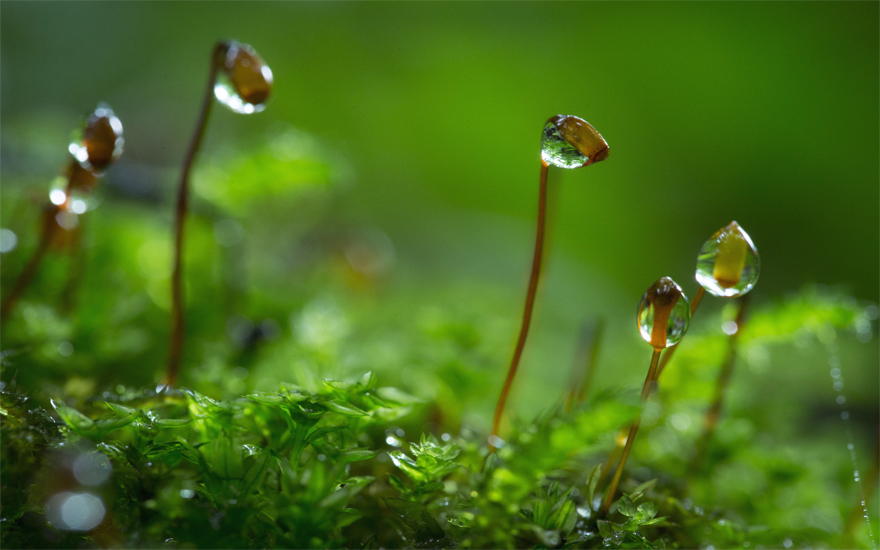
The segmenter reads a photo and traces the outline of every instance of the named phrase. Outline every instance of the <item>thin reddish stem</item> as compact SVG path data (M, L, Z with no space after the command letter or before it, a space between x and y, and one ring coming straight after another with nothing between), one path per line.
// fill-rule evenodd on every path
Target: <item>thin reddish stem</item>
M58 211L58 207L53 205L53 208L45 214L45 219L40 238L36 249L19 276L10 292L3 301L0 307L0 321L5 321L7 317L18 300L34 279L43 258L51 241L54 231L54 226L52 222Z
M44 213L42 232L36 249L16 281L12 289L0 306L0 321L5 320L17 301L33 280L58 226L55 218L62 208L66 206L73 189L73 180L72 175L75 171L69 168L66 172L68 180L65 189L65 201L60 205L51 204ZM79 164L76 159L71 158L71 165Z
M495 410L491 434L497 437L504 409L512 383L517 370L528 334L540 272L543 250L546 219L547 183L548 165L542 159L540 173L539 198L536 242L534 253L532 267L524 309L522 323L513 357ZM495 446L490 442L490 452L495 452Z
M169 353L165 383L169 386L174 385L177 379L184 345L185 333L184 299L182 286L183 268L182 262L184 229L186 217L189 186L188 183L190 171L202 139L212 104L217 75L223 55L229 46L222 41L216 45L212 53L211 63L207 85L203 98L200 114L183 163L178 189L175 214L174 259L171 285L172 303L171 315L172 321L172 329L170 334Z
M679 344L678 343L667 348L662 357L662 359L659 365L656 377L659 378L666 366L671 360ZM705 290L701 285L690 303L690 314L692 319L705 293Z
M600 516L605 516L609 511L612 503L627 460L640 424L640 412L630 428L627 438L618 466L608 490L607 494L599 513ZM648 373L645 380L641 396L642 406L646 402L650 394L655 377L661 352L661 349L655 349L653 353Z

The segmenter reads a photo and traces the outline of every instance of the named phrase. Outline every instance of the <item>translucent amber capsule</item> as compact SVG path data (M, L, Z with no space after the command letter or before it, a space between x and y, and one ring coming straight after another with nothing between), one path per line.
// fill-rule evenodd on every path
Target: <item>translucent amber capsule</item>
M716 296L725 297L736 297L744 295L753 288L759 276L760 264L758 252L750 237L734 220L713 235L702 247L698 256L696 270L696 280L709 292Z
M545 125L542 136L542 158L546 164L564 168L578 168L607 159L609 152L609 146L602 136L586 121L578 117L570 115L557 115L549 119Z
M108 105L101 103L94 112L90 114L82 128L74 133L69 148L70 153L74 156L83 168L99 175L108 166L119 158L123 151L124 141L122 124Z
M657 350L677 344L682 338L686 332L690 321L690 310L687 298L679 286L670 277L662 277L651 286L643 296L638 308L637 320L642 337Z
M272 71L250 45L232 41L226 44L227 47L214 89L215 97L223 104L234 112L241 114L250 114L262 111L265 107L265 103L271 94L273 82Z

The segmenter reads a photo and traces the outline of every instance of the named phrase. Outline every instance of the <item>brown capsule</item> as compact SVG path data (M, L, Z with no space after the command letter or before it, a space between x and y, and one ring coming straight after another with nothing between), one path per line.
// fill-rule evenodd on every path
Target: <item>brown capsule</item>
M70 145L69 150L83 168L99 174L122 155L124 143L122 124L108 105L102 103L88 117L82 129L76 133Z
M257 53L250 45L233 41L224 44L225 48L221 63L222 72L215 87L215 95L219 101L235 112L243 114L248 114L261 111L271 94L273 82L272 71Z
M557 115L550 118L545 125L542 137L542 157L545 163L564 168L575 168L589 165L607 159L610 151L608 144L595 128L586 121L576 116L570 115Z

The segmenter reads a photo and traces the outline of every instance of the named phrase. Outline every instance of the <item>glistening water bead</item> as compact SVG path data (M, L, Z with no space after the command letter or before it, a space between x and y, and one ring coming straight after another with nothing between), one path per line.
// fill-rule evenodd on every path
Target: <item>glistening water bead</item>
M542 159L546 164L569 169L585 166L606 159L609 153L609 146L602 136L586 121L576 116L568 115L557 115L547 120L542 135Z
M218 101L234 112L241 114L250 114L262 111L272 91L273 79L272 71L250 45L232 41L228 45L214 89L215 96Z
M123 151L124 141L122 124L113 111L106 103L100 103L94 112L89 115L83 127L75 132L69 146L69 151L84 169L100 174L104 169L119 158Z
M644 293L638 308L637 320L642 337L657 350L677 344L682 338L686 332L690 321L690 309L687 298L679 286L670 277L661 277Z
M750 291L757 281L760 270L760 261L757 249L749 236L736 221L732 221L706 241L699 252L696 269L696 279L702 287L715 296L724 297L739 297Z

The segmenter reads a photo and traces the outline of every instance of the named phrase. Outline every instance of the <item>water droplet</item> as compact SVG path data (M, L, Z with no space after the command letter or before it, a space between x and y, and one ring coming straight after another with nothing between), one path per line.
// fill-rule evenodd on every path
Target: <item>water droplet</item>
M749 236L737 223L733 221L713 235L702 247L698 256L696 270L696 281L714 296L727 297L739 297L750 291L757 281L760 269L760 262L757 250Z
M833 382L833 387L835 391L841 391L843 388L843 383L838 379Z
M841 395L840 395L836 397L836 402L841 405L845 403L846 401L846 400L845 396Z
M71 355L74 350L73 345L69 342L65 341L58 344L58 350L61 355L66 357Z
M840 415L842 419L846 420L847 419L849 418L849 414L847 411L843 411Z
M443 433L441 436L441 440L445 442L450 440L451 439L451 435L448 433Z
M687 431L691 424L691 420L690 416L686 413L677 413L669 416L669 423L677 430L682 432Z
M790 538L786 538L783 540L783 544L784 548L788 549L792 547L793 543L791 539Z
M8 229L0 229L0 253L6 253L11 251L15 249L17 245L18 239L16 234L12 231Z
M63 230L71 231L78 227L78 218L77 214L66 209L58 212L55 217L57 223Z
M94 112L89 115L83 127L75 132L69 146L69 151L77 160L83 168L98 174L119 158L123 151L124 141L122 124L107 104L101 103Z
M609 152L609 146L602 136L586 121L578 117L570 115L558 115L548 119L543 131L541 144L542 148L542 158L545 163L562 168L578 168L607 159Z
M489 444L494 448L499 449L503 448L507 443L499 437L495 435L490 435L488 439Z
M67 199L65 192L61 189L54 189L50 191L49 197L51 203L57 205L61 205L65 203Z
M102 500L97 496L90 493L61 492L50 498L47 504L47 517L54 526L60 529L74 531L88 531L96 527L103 521L106 511Z
M400 447L402 444L402 442L394 436L390 435L386 437L386 443L391 446L396 447Z
M234 112L241 114L251 114L264 110L266 102L272 91L273 77L271 70L253 48L247 44L231 41L227 45L214 89L215 97L223 104Z
M70 207L71 211L77 214L82 214L86 212L88 208L86 202L80 199L75 199L71 201Z
M81 483L85 485L96 486L100 485L107 481L112 471L112 467L107 457L103 453L96 452L94 453L83 453L78 456L73 463L72 470L75 478Z
M651 286L643 296L638 308L637 320L642 337L656 349L662 349L675 344L679 342L687 330L690 320L690 311L687 299L680 287L670 277L662 277Z
M728 335L733 335L737 333L738 327L737 323L734 321L727 321L722 324L722 331Z
M193 490L189 489L181 489L179 493L182 498L187 499L193 498L195 496L195 492Z

